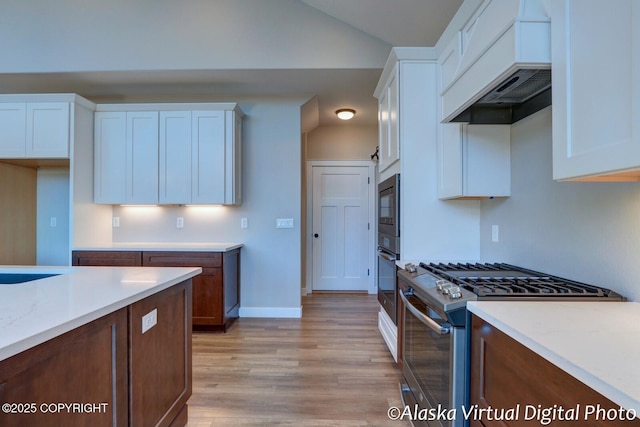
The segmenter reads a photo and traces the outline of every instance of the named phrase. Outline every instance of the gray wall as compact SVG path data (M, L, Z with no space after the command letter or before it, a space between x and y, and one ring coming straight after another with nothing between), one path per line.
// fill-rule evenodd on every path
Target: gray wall
M640 183L588 183L556 182L552 180L551 107L512 125L512 196L503 200L483 201L481 205L481 256L484 261L502 261L581 281L610 288L635 301L640 301L640 264L637 257L640 250ZM499 225L499 243L491 242L491 225Z
M300 235L301 185L300 162L301 154L300 131L300 108L305 99L287 100L261 100L241 102L240 106L246 115L243 125L242 183L243 201L241 206L193 207L126 207L114 206L112 215L120 217L120 227L112 229L114 245L119 242L243 242L241 269L241 299L242 315L251 316L271 315L294 316L299 313L301 303L300 294L301 280ZM295 227L291 229L275 229L276 218L293 218ZM184 229L175 228L178 215L184 218ZM248 217L248 229L240 229L240 220Z

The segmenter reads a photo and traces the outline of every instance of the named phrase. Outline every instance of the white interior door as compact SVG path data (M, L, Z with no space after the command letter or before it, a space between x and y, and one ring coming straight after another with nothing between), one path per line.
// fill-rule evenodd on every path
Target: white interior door
M311 236L312 242L313 262L312 271L312 290L351 291L368 291L370 270L369 261L369 168L365 166L314 166L312 175L313 203Z

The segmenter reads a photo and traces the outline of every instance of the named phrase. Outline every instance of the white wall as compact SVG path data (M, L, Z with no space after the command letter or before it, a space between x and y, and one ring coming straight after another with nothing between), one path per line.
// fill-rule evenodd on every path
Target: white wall
M37 243L36 256L36 265L69 265L69 252L70 248L69 233L69 210L70 206L69 201L69 168L39 168L37 172L37 182L36 239ZM52 218L55 218L55 226L51 225Z
M612 289L634 301L640 301L640 265L637 256L640 250L640 185L636 183L584 183L556 182L552 180L551 106L517 123L512 126L512 196L502 200L483 201L481 209L481 256L484 261L501 261ZM499 225L499 243L491 242L491 225Z
M384 62L389 50L387 44L296 0L217 0L213 1L139 0L80 1L74 0L3 0L0 18L0 37L3 59L0 63L0 73L63 72L88 71L246 69L377 68Z
M244 244L241 253L241 316L299 316L301 304L301 177L300 108L305 99L279 100L241 101L240 106L246 116L243 123L242 180L243 204L237 207L114 207L114 216L120 216L120 227L113 229L113 242L239 242ZM294 218L295 229L275 229L276 218ZM177 216L184 217L184 228L178 230L175 225ZM248 217L248 229L240 229L240 220Z
M370 126L354 125L345 123L339 125L319 127L308 133L306 141L306 160L371 160L371 156L375 151L378 144L378 131L377 126Z

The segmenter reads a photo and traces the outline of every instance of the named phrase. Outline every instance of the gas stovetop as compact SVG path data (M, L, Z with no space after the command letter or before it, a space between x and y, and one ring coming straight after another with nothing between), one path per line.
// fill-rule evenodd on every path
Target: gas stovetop
M454 285L467 290L476 294L479 300L517 299L534 300L540 299L549 300L588 300L601 299L623 301L623 297L608 289L574 281L503 263L420 263L420 266L439 278L449 281Z

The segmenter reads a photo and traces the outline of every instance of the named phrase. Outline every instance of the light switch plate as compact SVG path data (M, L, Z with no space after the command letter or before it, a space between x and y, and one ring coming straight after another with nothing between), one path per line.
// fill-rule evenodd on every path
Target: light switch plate
M149 330L157 324L157 308L142 317L142 334L143 334Z
M112 217L112 227L114 228L118 228L120 225L119 217L115 216L117 217Z
M50 227L56 227L57 225L57 218L55 217L51 217L50 220Z
M280 218L276 220L276 228L294 228L294 222L293 218Z

